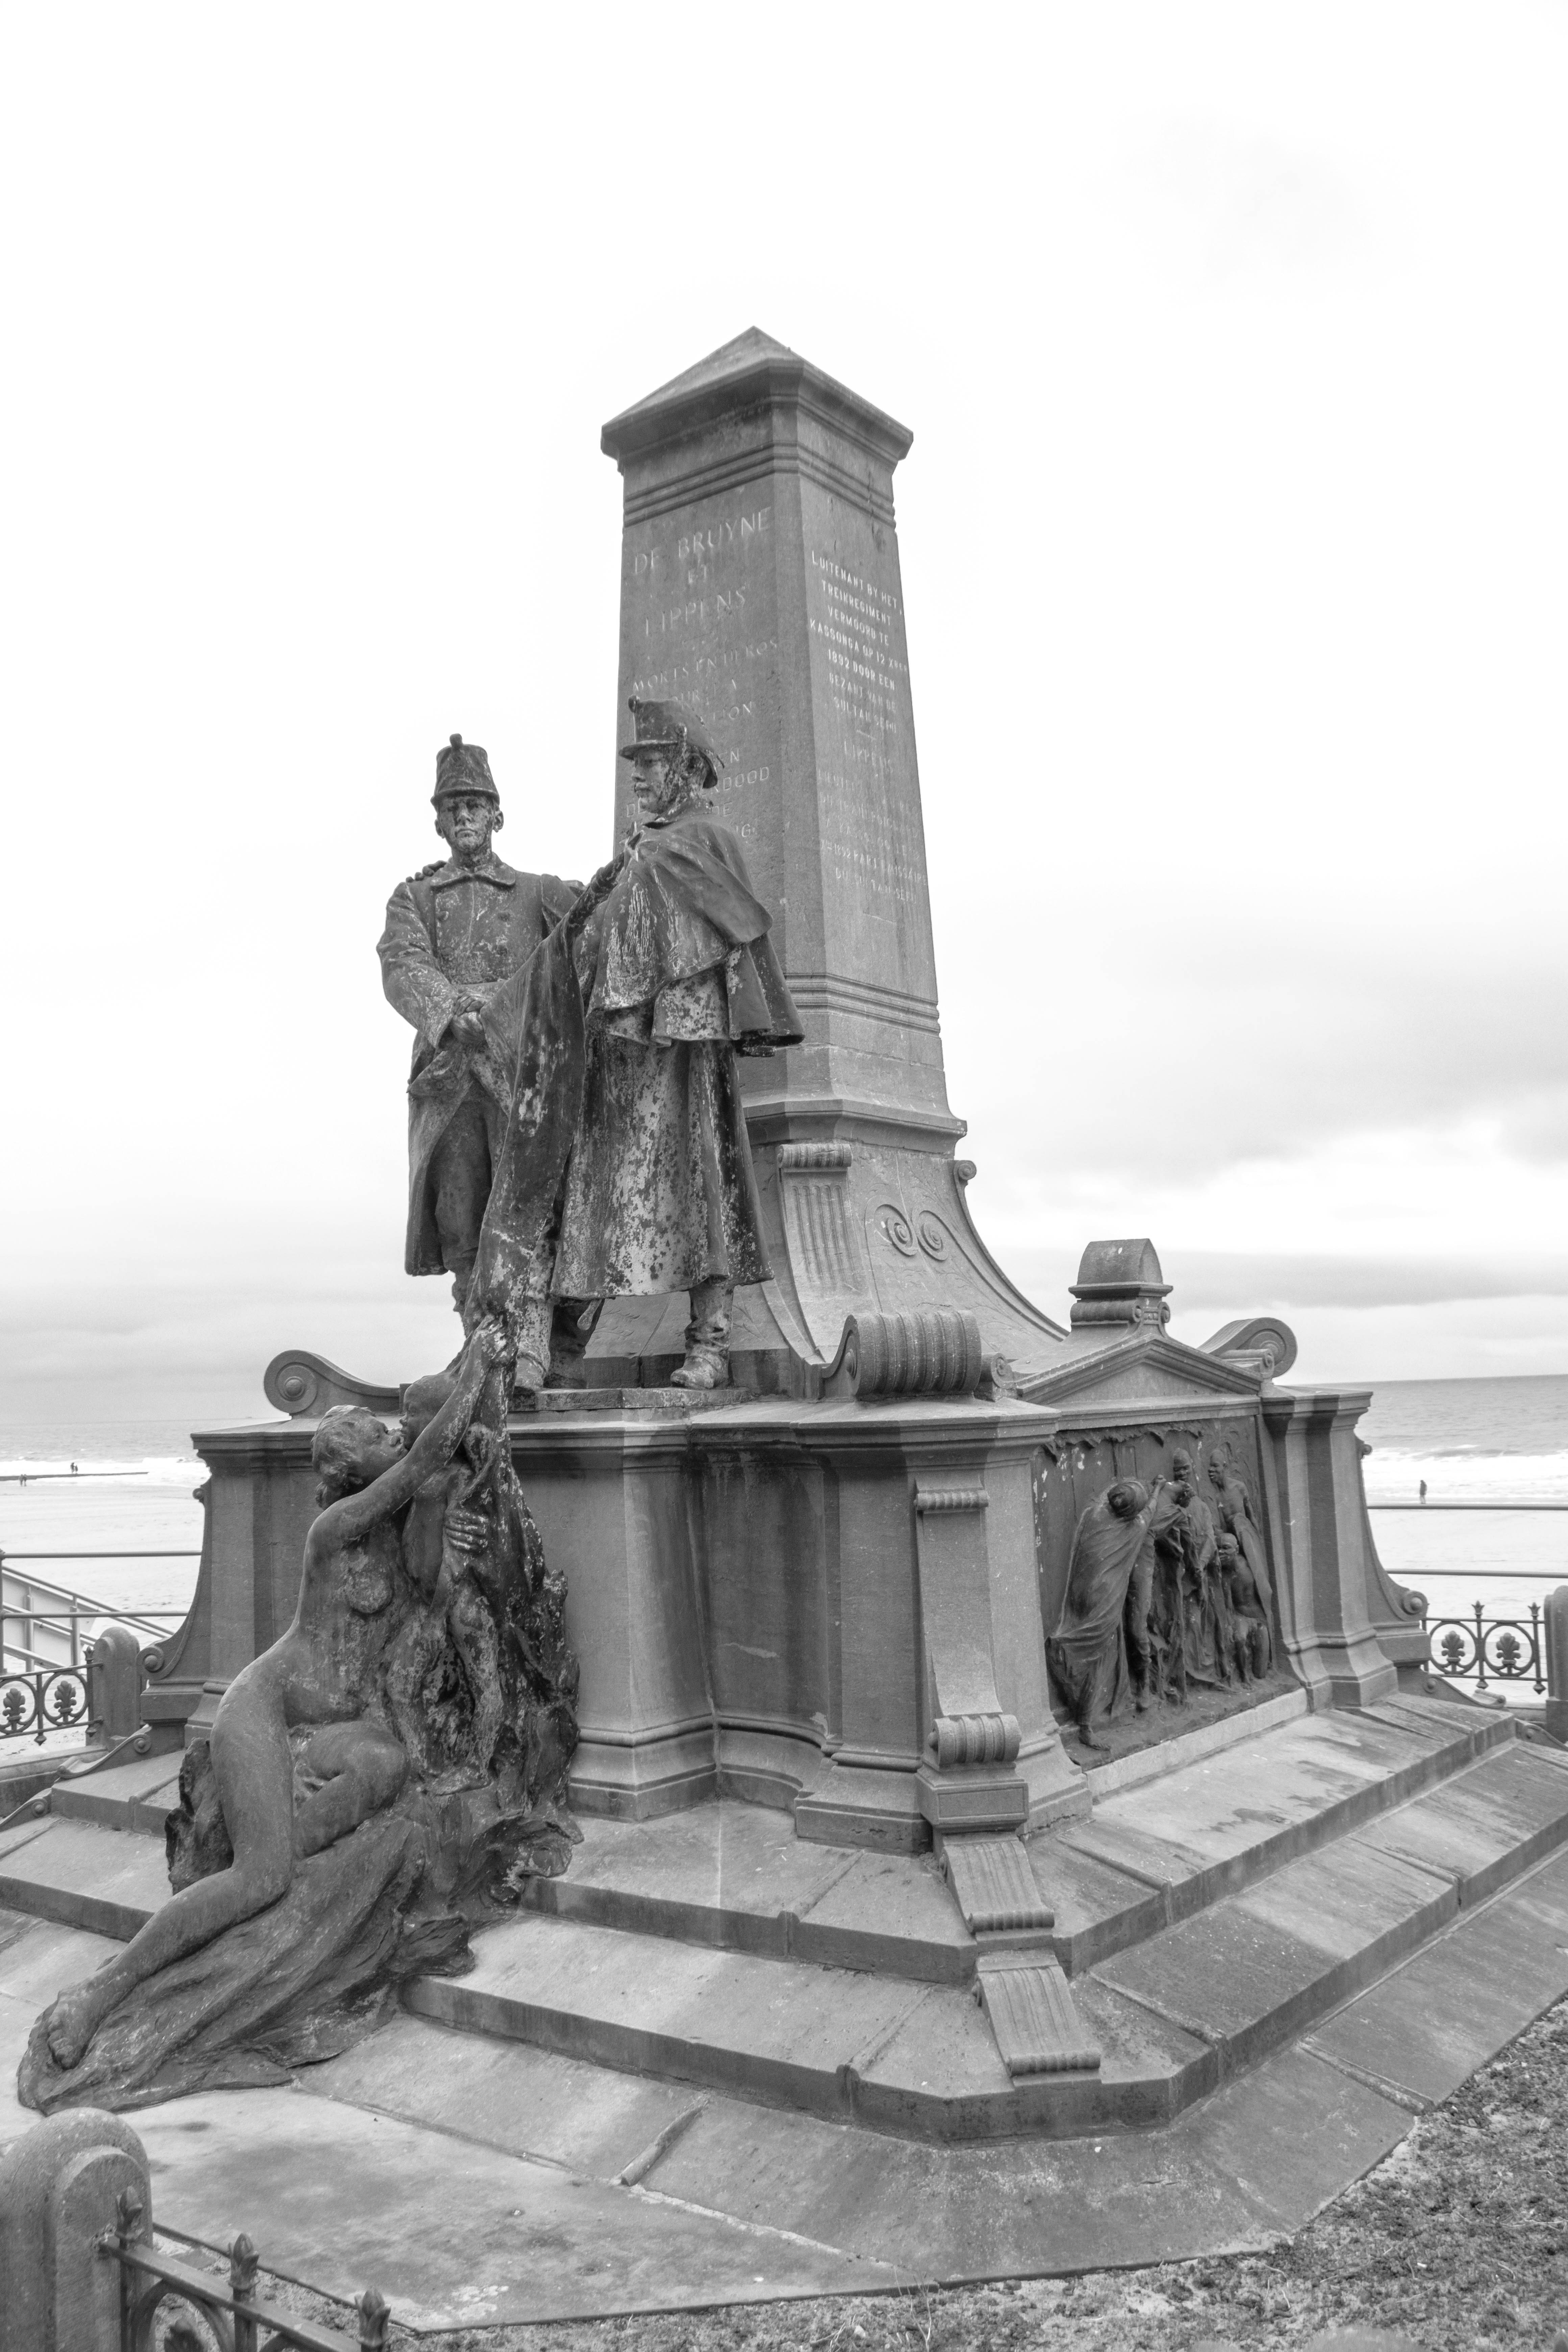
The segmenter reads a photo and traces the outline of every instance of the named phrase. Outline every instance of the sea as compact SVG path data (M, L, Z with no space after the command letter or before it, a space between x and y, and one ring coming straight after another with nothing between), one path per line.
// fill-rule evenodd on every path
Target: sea
M1428 1595L1430 1617L1469 1619L1479 1600L1488 1618L1516 1618L1528 1629L1531 1606L1568 1576L1568 1374L1393 1382L1377 1387L1361 1431L1373 1447L1363 1471L1378 1553L1391 1574ZM0 1548L9 1568L87 1596L95 1617L131 1612L153 1619L184 1610L194 1591L203 1520L194 1491L205 1473L184 1428L174 1423L129 1421L62 1424L0 1423ZM1532 1688L1495 1685L1496 1695L1534 1703Z

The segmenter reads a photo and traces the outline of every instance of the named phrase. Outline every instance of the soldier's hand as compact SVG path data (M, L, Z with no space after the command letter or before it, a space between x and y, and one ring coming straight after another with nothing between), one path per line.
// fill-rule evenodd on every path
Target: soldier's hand
M443 1538L455 1549L465 1555L484 1549L489 1531L488 1519L480 1513L458 1507L448 1508L443 1521Z
M464 1045L476 1049L482 1049L486 1042L484 1026L477 1013L463 1011L454 1014L448 1025L448 1034Z

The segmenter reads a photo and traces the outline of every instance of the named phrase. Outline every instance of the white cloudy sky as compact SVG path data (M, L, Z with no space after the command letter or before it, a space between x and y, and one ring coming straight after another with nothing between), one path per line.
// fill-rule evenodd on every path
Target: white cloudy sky
M229 1414L259 1403L259 1368L288 1342L392 1380L447 1352L445 1287L400 1274L406 1032L381 999L373 950L389 886L427 856L432 754L454 727L490 748L516 863L583 873L609 848L620 484L597 446L600 421L755 322L914 427L897 488L951 1093L981 1170L970 1201L995 1250L1053 1309L1092 1234L1152 1234L1191 1339L1253 1304L1285 1310L1304 1339L1298 1378L1568 1369L1568 1024L1563 1018L1568 490L1568 14L1516 0L944 8L804 0L789 23L729 5L557 10L381 5L10 8L0 22L4 494L0 737L7 772L2 1412Z

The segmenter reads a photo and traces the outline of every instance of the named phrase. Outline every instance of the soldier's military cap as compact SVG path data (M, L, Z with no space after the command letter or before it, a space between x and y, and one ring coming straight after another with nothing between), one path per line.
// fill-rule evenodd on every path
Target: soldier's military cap
M700 754L709 764L709 782L714 782L724 761L698 720L678 702L641 699L632 696L627 702L634 719L634 741L620 747L619 757L629 760L652 752L677 753L688 748Z
M432 795L432 804L438 806L443 798L462 793L485 795L499 803L499 793L493 780L485 749L464 741L460 734L454 734L437 754L436 789Z

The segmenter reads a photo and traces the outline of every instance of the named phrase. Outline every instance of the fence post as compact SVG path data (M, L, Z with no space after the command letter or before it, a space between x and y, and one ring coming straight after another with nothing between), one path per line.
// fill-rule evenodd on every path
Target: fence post
M99 2240L116 2227L116 2200L128 2189L140 2200L151 2229L151 2192L146 2159L138 2137L119 2116L86 2107L48 2118L14 2141L0 2158L0 2352L121 2352L121 2265L99 2254Z
M133 1736L140 1727L142 1675L139 1638L127 1627L110 1623L94 1638L87 1671L89 1689L89 1738L107 1742Z
M1545 1706L1545 1728L1551 1736L1568 1744L1568 1586L1561 1586L1547 1597L1544 1606L1547 1698Z

